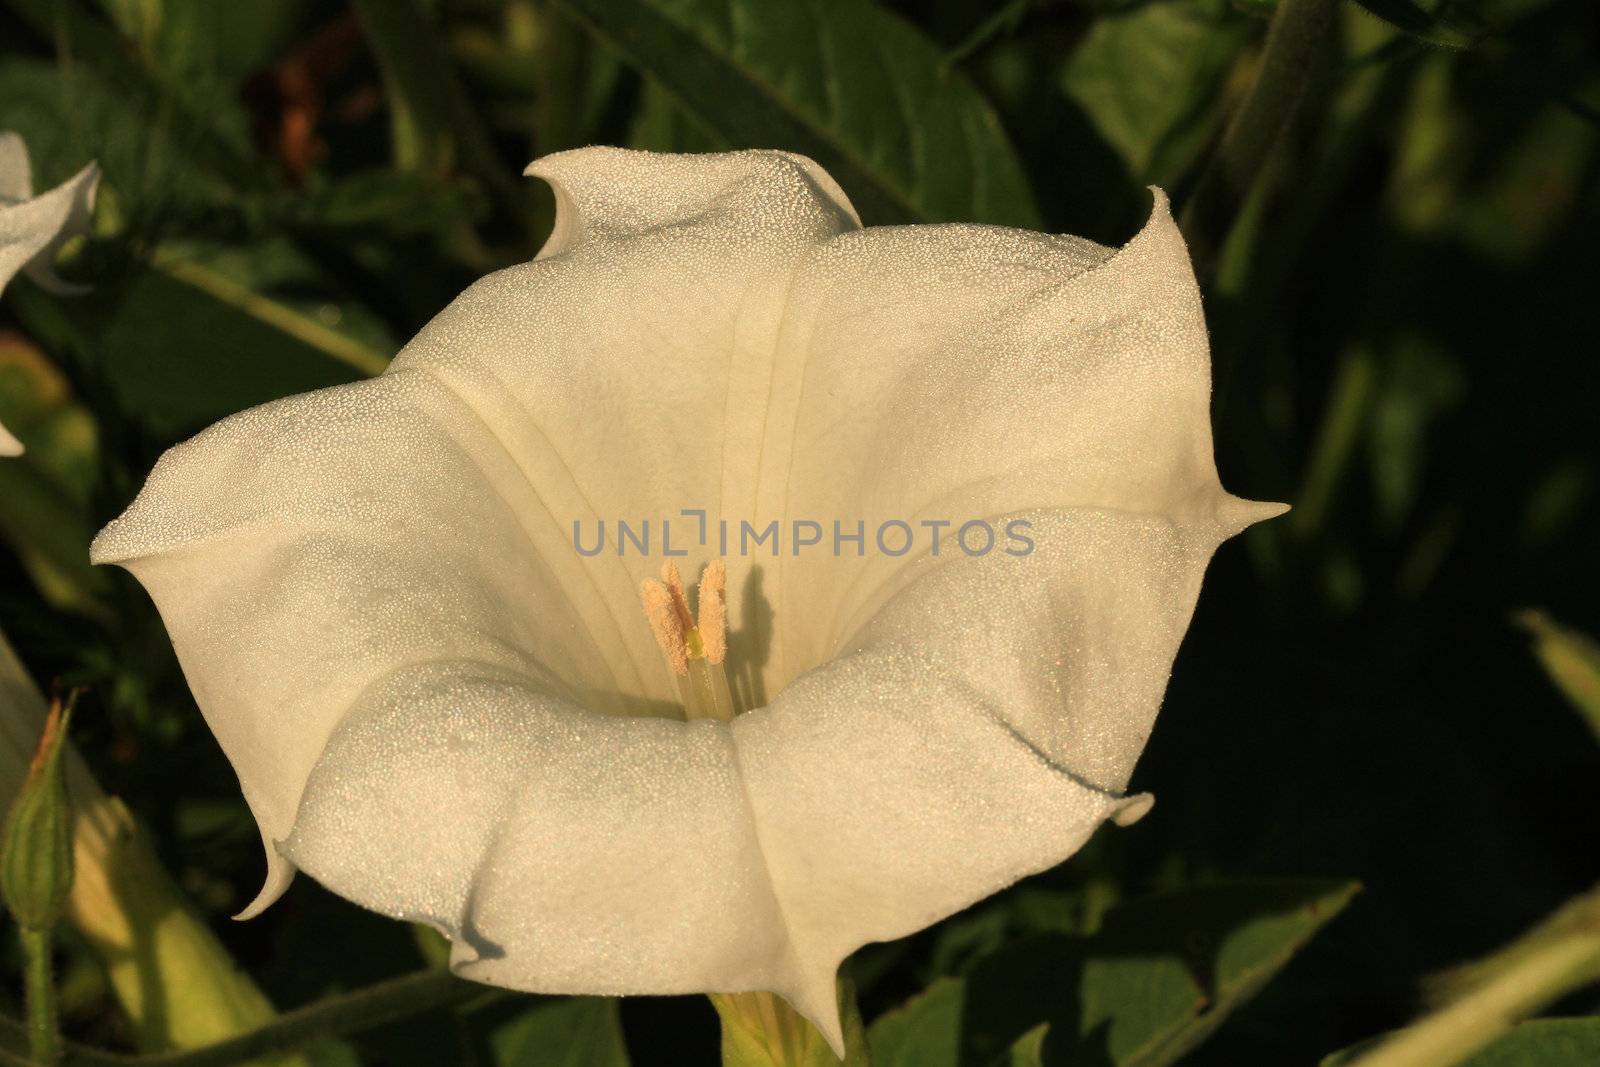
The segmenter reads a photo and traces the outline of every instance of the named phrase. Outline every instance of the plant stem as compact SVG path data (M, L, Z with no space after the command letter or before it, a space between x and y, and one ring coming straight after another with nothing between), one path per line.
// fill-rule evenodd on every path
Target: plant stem
M722 1023L722 1067L870 1067L871 1060L853 986L847 978L840 977L837 992L846 1053L842 1062L834 1053L821 1033L781 996L768 992L753 992L709 995Z
M324 325L197 262L160 254L153 261L154 268L282 332L367 376L375 376L386 368L390 360L389 356Z
M1255 82L1229 122L1215 152L1182 212L1181 226L1202 275L1208 274L1220 247L1244 199L1300 101L1316 55L1333 23L1339 0L1280 0L1268 31Z
M1571 901L1535 931L1483 963L1469 968L1475 979L1468 990L1443 1007L1384 1040L1371 1051L1350 1061L1346 1067L1427 1067L1459 1063L1553 1001L1600 979L1600 888Z
M58 1028L52 962L53 939L49 930L18 926L24 956L26 1016L27 1035L31 1058L38 1064L55 1065L61 1060L61 1041Z
M820 1034L781 997L766 991L734 994L711 994L711 999L723 1023L723 1067L807 1067L812 1064L839 1064L827 1048Z
M474 998L511 996L459 978L444 970L431 968L287 1012L271 1023L237 1037L188 1050L144 1055L110 1053L69 1044L59 1062L65 1067L225 1067L306 1045L318 1039L355 1033L428 1011L456 1005ZM17 1057L0 1051L0 1064L26 1063Z

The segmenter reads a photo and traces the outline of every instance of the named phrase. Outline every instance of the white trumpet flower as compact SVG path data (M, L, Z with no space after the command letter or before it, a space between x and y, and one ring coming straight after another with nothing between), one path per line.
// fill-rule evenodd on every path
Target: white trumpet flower
M783 995L841 1049L835 970L861 944L904 936L1074 853L1103 821L1133 822L1151 802L1123 792L1152 725L1208 559L1222 539L1281 510L1224 493L1212 457L1208 347L1198 291L1181 237L1159 191L1147 225L1123 248L976 224L863 228L843 192L815 162L775 151L680 157L593 147L548 157L529 168L556 190L556 229L536 260L483 278L434 319L377 379L278 401L229 418L164 456L133 506L98 536L92 557L129 567L156 599L198 702L238 774L267 844L271 873L250 914L276 899L297 867L358 904L443 930L459 974L514 989L599 994L770 991ZM943 546L890 554L867 537L807 552L776 542L746 556L696 538L682 570L705 573L697 618L674 567L639 595L662 558L575 550L574 528L691 511L713 532L725 523L951 524ZM977 518L995 530L1024 522L1032 552L970 551L955 528Z
M65 241L88 230L98 178L98 168L93 162L56 188L35 197L29 156L20 135L0 131L0 292L19 271L25 271L38 283L55 292L74 292L80 289L58 279L51 270L56 252ZM0 424L0 457L17 456L24 450L21 443Z

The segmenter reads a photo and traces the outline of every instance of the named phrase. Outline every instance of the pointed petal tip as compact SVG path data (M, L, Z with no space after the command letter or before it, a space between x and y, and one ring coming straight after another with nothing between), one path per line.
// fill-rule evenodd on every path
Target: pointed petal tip
M274 879L270 874L255 898L245 907L231 917L235 922L245 922L255 918L262 914L282 896L294 878L294 869L289 867L286 874L282 876L281 881Z
M231 916L232 921L239 922L244 922L254 919L263 913L282 896L286 886L280 887L273 885L269 880L262 888L251 902L238 912Z
M1255 501L1224 494L1215 507L1215 522L1224 531L1223 538L1232 537L1252 525L1280 516L1290 510L1290 505L1284 503Z
M846 1059L847 1053L846 1043L842 1031L842 1027L835 1021L831 1027L818 1027L834 1055L842 1062Z
M91 232L94 207L100 175L98 164L91 161L72 177L54 188L15 206L14 210L29 212L33 214L34 242L29 257L20 269L40 287L57 296L81 295L90 291L90 287L65 281L54 274L54 260L65 243ZM0 182L10 182L10 177L0 176ZM42 223L46 225L43 231L36 228Z
M1152 198L1150 208L1141 227L1118 248L1114 248L1108 259L1094 270L1103 271L1113 267L1124 270L1137 268L1141 265L1160 264L1165 268L1183 273L1192 280L1192 270L1183 237L1172 214L1170 200L1162 187L1152 185L1146 187Z
M796 1007L817 1029L829 1046L834 1055L842 1062L846 1059L847 1045L843 1031L841 1015L836 997L828 1000L826 1008L820 1008L815 1014L803 1008Z
M102 174L98 161L91 160L70 178L65 184L81 191L91 206L98 189L98 183Z
M254 918L261 914L281 897L292 882L296 871L294 864L281 854L269 836L263 830L262 839L265 848L268 867L263 886L254 899L240 911L231 917L234 921L243 922Z
M1119 804L1111 810L1109 819L1120 827L1130 826L1144 818L1154 806L1155 799L1152 793L1139 793L1122 798Z
M822 1036L833 1052L841 1061L845 1060L847 1048L840 1002L839 963L814 969L804 968L811 973L800 979L798 985L786 990L776 990L796 1011L810 1022Z
M1123 247L1123 250L1138 243L1152 239L1150 235L1157 233L1177 232L1177 225L1172 213L1170 198L1162 187L1155 185L1145 187L1151 196L1151 204L1144 222L1137 233L1133 235Z

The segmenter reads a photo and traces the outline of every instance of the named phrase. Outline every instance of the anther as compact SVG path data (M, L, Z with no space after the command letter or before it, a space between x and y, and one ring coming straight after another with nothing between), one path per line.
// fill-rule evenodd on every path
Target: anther
M641 599L646 616L653 633L675 674L685 677L688 673L688 650L682 618L676 606L673 590L662 582L647 578L641 585Z
M722 663L725 658L727 649L726 634L726 566L720 559L708 564L703 573L698 588L698 630L704 655L707 661L713 665Z
M649 624L677 679L687 719L732 720L736 710L723 665L727 653L726 568L722 561L712 561L703 571L698 590L698 625L690 611L684 585L676 564L669 560L662 567L660 580L648 579L640 584L641 599Z
M661 581L670 592L674 609L685 633L693 629L695 624L690 612L684 584L676 564L671 559L663 563L661 574Z

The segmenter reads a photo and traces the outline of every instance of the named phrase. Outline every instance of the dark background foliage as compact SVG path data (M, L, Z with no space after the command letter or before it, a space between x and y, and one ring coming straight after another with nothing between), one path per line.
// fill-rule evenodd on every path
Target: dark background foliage
M277 1004L293 1006L423 964L433 947L406 927L360 913L304 879L261 920L227 924L260 879L259 843L230 770L198 716L153 608L127 576L86 567L87 538L126 503L161 450L216 418L262 400L370 373L475 276L532 254L551 218L547 191L515 177L533 155L598 141L674 150L766 146L805 150L829 166L871 222L965 219L1032 225L1120 243L1139 226L1154 183L1183 203L1200 184L1226 118L1253 81L1271 0L1093 0L761 3L757 0L371 0L353 5L309 0L0 0L0 126L26 135L41 183L56 183L93 157L106 171L97 234L64 269L95 292L65 303L19 280L0 303L0 419L31 442L27 457L0 466L0 624L36 675L91 685L76 739L100 779L149 826L170 869ZM1081 857L904 943L865 950L854 966L869 1021L945 975L965 975L977 1008L997 957L1044 931L1081 936L1116 902L1273 876L1360 881L1363 891L1266 990L1185 1063L1305 1063L1412 1017L1420 977L1501 944L1597 878L1600 747L1542 676L1511 613L1534 604L1580 628L1600 631L1600 352L1600 9L1590 0L1468 0L1430 9L1374 2L1402 30L1350 5L1305 66L1305 98L1202 270L1215 351L1217 460L1230 489L1297 508L1224 548L1212 568L1155 736L1134 780L1160 803L1136 829L1104 832ZM506 1062L521 1000L465 1016L438 1013L362 1037L369 1063ZM711 1062L716 1020L701 998L627 1000L621 1019L635 1064ZM115 1045L128 1031L87 953L67 945L68 1032ZM1201 957L1173 904L1137 956ZM1058 1062L1126 1062L1112 1049L1081 1044Z

